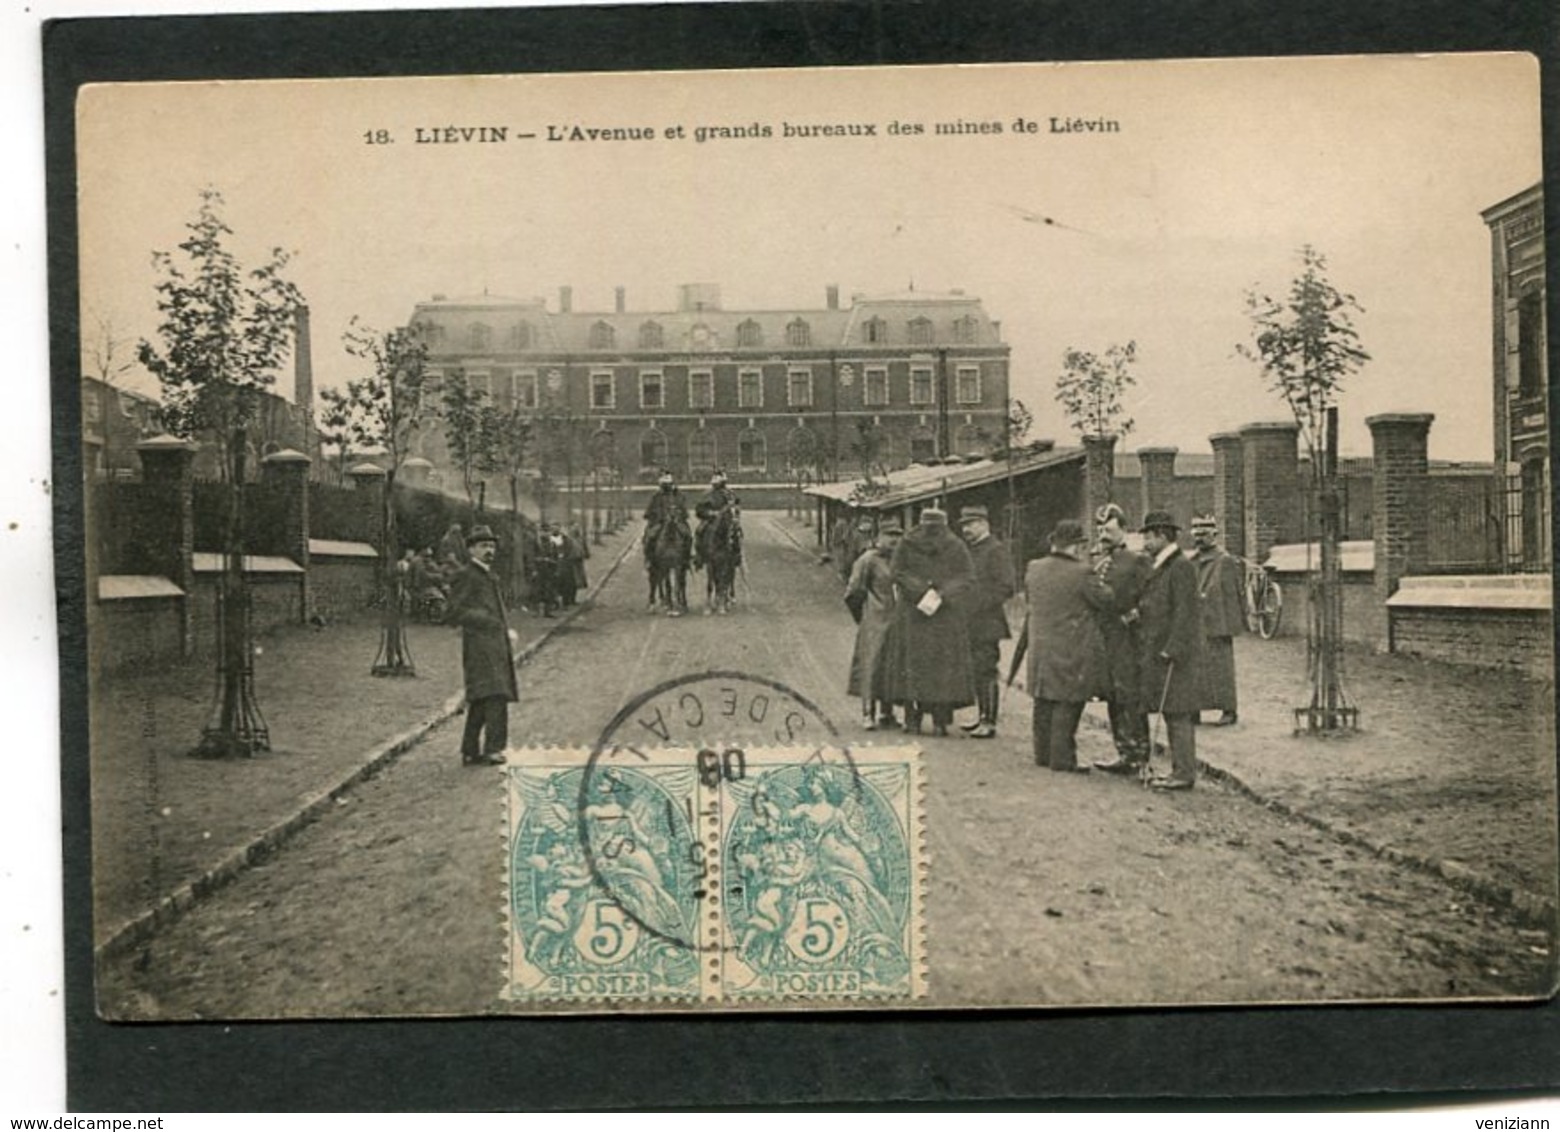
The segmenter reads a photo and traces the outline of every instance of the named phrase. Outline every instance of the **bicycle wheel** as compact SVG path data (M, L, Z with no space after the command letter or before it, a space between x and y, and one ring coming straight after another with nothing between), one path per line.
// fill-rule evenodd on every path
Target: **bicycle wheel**
M1258 607L1256 613L1258 635L1265 640L1270 640L1278 633L1282 616L1282 589L1276 581L1268 579L1260 593Z

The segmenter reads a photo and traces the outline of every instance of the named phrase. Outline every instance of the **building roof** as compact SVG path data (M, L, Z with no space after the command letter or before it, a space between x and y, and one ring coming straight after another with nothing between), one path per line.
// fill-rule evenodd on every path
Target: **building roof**
M183 596L185 591L171 580L163 576L151 575L105 575L98 576L98 597L100 601L158 598Z
M804 493L837 503L848 502L858 508L874 511L890 510L943 495L950 495L1003 480L1011 473L1016 477L1085 461L1082 448L1066 448L1015 457L1010 467L1008 461L983 459L967 464L916 465L890 473L877 482L886 485L886 490L866 498L853 498L861 485L857 483L834 483L809 487Z

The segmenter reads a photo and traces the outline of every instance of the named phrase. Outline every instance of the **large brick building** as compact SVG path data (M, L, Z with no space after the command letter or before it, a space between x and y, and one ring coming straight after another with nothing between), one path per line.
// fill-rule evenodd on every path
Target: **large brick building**
M727 310L715 284L685 284L671 309L630 310L620 287L613 311L574 310L571 288L561 288L554 311L541 299L435 297L417 305L410 321L424 333L433 378L461 374L500 407L534 411L550 430L566 430L573 472L593 467L617 471L628 484L648 482L665 466L684 481L700 479L719 466L738 483L786 482L799 466L822 478L856 476L861 462L851 449L861 421L870 423L881 446L876 462L889 469L948 455L985 452L1000 438L1007 407L1010 349L978 299L958 292L855 296L842 306L837 287L828 287L823 307L776 310ZM422 431L420 455L432 461L450 483L448 451L437 427Z
M1494 448L1497 468L1504 473L1505 521L1503 552L1505 569L1518 572L1548 571L1551 557L1550 520L1549 430L1543 197L1542 184L1537 184L1485 210L1482 215L1492 234Z

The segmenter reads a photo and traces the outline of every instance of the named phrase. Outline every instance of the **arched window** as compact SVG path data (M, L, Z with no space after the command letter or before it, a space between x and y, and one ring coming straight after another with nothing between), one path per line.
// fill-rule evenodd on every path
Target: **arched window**
M640 463L642 469L657 470L666 465L668 449L666 437L659 429L651 428L644 433L640 441Z
M864 323L864 338L867 343L874 344L882 344L888 341L887 329L887 323L881 318L875 316Z
M985 455L990 447L985 430L971 423L966 423L958 429L955 440L956 452L961 455Z
M971 315L965 315L954 322L954 337L956 342L962 344L972 344L977 341L978 333L978 320Z
M657 321L647 321L640 326L639 333L639 346L643 349L661 349L664 345L664 329Z
M822 451L818 434L813 430L805 426L798 426L791 431L787 440L787 464L790 471L811 470L820 462Z
M752 319L747 319L738 325L736 346L741 347L757 347L762 345L763 341L762 329L759 323Z
M738 437L738 464L740 470L762 472L766 470L767 464L766 442L762 433L756 429L746 429Z
M699 428L690 433L688 444L688 458L690 475L697 476L708 474L717 464L717 445L713 430Z
M529 349L533 343L533 329L529 323L523 321L510 326L508 336L508 348L516 350Z
M794 347L806 347L811 345L810 324L803 319L797 318L788 324L786 329L787 345Z
M615 435L609 430L598 430L591 435L590 445L593 467L598 470L606 470L616 467Z
M610 324L599 319L590 327L588 344L590 349L612 349L615 345L615 330Z
M491 329L487 324L478 322L471 325L468 332L468 343L471 350L478 351L485 351L489 349L491 344Z
M931 320L923 316L919 316L909 321L908 327L908 340L911 345L931 345L934 341L934 326Z

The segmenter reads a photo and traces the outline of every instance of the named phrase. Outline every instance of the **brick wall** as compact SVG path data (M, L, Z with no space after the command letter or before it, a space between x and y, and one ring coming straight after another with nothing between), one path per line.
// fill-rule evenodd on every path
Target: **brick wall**
M1342 615L1345 640L1378 649L1384 648L1387 640L1387 609L1377 598L1372 576L1364 574L1344 574L1342 581ZM1305 637L1310 620L1310 609L1308 577L1304 574L1274 572L1274 577L1282 588L1283 608L1279 637Z
M1396 591L1399 579L1410 574L1423 574L1428 568L1429 527L1428 434L1433 415L1420 413L1379 414L1366 419L1373 439L1373 536L1375 544L1376 582L1379 600L1385 601Z
M377 559L345 558L317 555L312 559L310 580L313 611L330 621L346 620L366 612L377 588Z
M177 660L181 654L180 598L171 597L98 602L89 649L94 667L99 671L112 671L136 666Z
M1391 628L1394 651L1481 667L1515 668L1537 679L1553 680L1553 620L1550 611L1520 610L1431 608L1393 609Z
M1298 473L1298 426L1291 422L1248 424L1240 430L1243 452L1243 523L1245 538L1244 556L1260 562L1274 544L1299 541L1303 519L1302 485Z
M1210 438L1214 459L1214 467L1210 507L1219 524L1225 546L1238 554L1244 553L1246 543L1244 505L1244 463L1240 434L1231 432L1216 434Z

